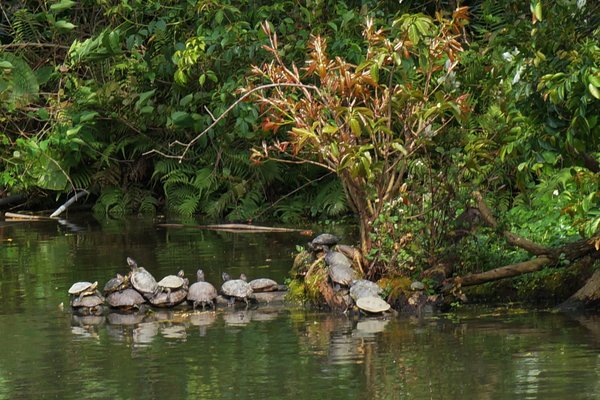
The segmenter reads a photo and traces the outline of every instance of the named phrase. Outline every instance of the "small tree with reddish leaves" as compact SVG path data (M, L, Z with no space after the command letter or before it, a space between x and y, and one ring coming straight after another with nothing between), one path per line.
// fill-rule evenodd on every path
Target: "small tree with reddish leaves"
M263 130L273 132L260 148L254 148L252 158L257 162L267 159L293 163L311 163L337 174L344 188L349 204L358 216L362 253L368 254L372 246L371 232L373 221L381 214L386 203L399 197L408 202L410 183L407 179L409 163L419 158L428 147L436 145L451 121L463 118L468 111L467 96L461 91L454 74L463 50L460 40L468 15L465 7L456 10L450 20L439 16L435 19L421 14L412 15L406 14L395 20L389 29L377 28L372 19L367 19L364 31L365 60L356 66L339 57L332 58L328 55L326 40L319 36L311 36L309 57L303 67L286 66L279 54L277 36L267 22L262 27L270 39L270 45L264 47L272 56L271 62L253 68L253 84L244 89L246 93L252 92L263 113ZM374 274L371 267L366 275Z

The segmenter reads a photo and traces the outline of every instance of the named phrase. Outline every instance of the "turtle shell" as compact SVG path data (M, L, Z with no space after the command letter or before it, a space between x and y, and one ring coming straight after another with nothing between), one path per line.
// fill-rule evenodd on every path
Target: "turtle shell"
M131 289L126 289L124 290L116 291L108 295L106 300L111 307L116 308L120 308L127 309L137 307L145 302L145 300L140 293L135 290Z
M379 313L387 311L392 307L385 301L377 296L368 296L359 298L356 302L357 307L365 311L372 313Z
M87 293L92 294L95 290L98 284L98 282L97 281L93 283L83 281L85 282L77 282L75 283L69 288L68 293L74 295L78 295Z
M153 305L157 307L172 307L177 305L183 302L186 298L188 293L187 289L183 288L168 292L160 292L150 297L149 298L149 302Z
M329 246L333 246L338 243L341 239L337 236L332 234L327 233L323 233L315 237L310 243L314 246L320 246L324 245Z
M74 308L94 308L99 306L104 303L104 298L95 294L91 294L93 295L89 295L81 297L74 297L71 301L71 306Z
M229 280L223 283L221 289L224 295L241 299L245 299L253 293L253 291L251 287L248 283L241 279L236 279L232 280Z
M334 251L328 251L324 259L326 264L330 266L336 265L343 266L350 268L352 267L352 262L350 259L340 252Z
M142 267L136 267L132 272L130 280L134 288L143 294L151 294L157 292L158 285L155 279L147 270Z
M377 297L382 292L382 288L378 286L375 282L363 279L352 282L350 289L350 295L354 301L357 301L359 298L373 296Z
M177 289L178 289L184 286L185 282L183 278L183 270L179 271L178 275L169 275L160 280L157 284L162 288Z
M249 282L250 287L251 287L253 292L264 292L275 291L279 289L279 286L277 282L271 279L267 278L259 278L253 280Z
M114 292L121 290L126 289L129 284L129 278L120 274L116 274L116 276L110 279L105 285L103 289L104 294L107 295Z
M188 292L187 297L187 301L192 303L194 309L200 304L204 306L207 304L215 305L213 301L215 300L218 294L216 288L212 284L203 281L199 281L191 285Z
M333 282L341 285L348 286L356 279L356 274L354 270L348 266L336 264L328 266L328 272L329 276Z

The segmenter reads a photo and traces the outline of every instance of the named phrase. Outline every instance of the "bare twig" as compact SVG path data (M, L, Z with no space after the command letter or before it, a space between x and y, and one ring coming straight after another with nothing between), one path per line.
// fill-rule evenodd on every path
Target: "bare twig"
M176 141L169 144L170 147L176 145L184 146L184 152L179 156L171 156L168 158L177 158L181 164L186 154L193 144L197 141L216 125L240 103L252 94L258 91L271 88L286 87L296 87L313 90L319 93L319 90L317 86L294 83L273 83L271 84L261 85L250 90L245 93L231 105L203 131L187 143ZM152 153L164 154L155 149L143 153L144 156Z
M12 43L4 45L0 45L0 49L19 48L27 47L50 48L55 48L68 50L71 47L67 46L58 44L50 43L37 43L33 42L27 43L19 42L21 43Z

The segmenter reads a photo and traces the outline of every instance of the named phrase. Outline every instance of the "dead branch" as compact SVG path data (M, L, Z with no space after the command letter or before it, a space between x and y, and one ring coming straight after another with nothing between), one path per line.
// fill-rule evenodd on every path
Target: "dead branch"
M252 94L258 91L271 88L290 87L295 87L313 90L319 93L319 89L315 86L296 83L275 83L262 85L251 89L246 92L232 104L218 117L216 119L211 115L213 122L204 130L187 143L181 142L177 140L169 144L169 148L175 145L183 146L184 148L183 153L178 156L169 156L155 149L142 153L145 155L156 153L166 157L179 159L180 164L182 162L186 154L193 144L199 140L203 136L211 129L215 126L240 103Z
M523 249L534 255L542 255L551 253L551 249L536 243L511 232L506 230L503 230L502 234L509 244ZM477 202L481 217L487 225L493 228L498 228L498 223L491 211L485 202L482 195L479 191L473 192L473 196Z
M446 292L457 286L470 286L516 276L540 270L545 267L561 265L560 260L574 261L587 256L594 258L600 258L600 232L589 239L584 239L554 248L548 248L504 229L502 234L510 245L523 249L538 257L531 260L509 265L480 273L446 279L444 283ZM498 223L485 202L480 192L476 191L472 194L477 202L480 215L485 224L493 228L498 228Z
M543 267L548 266L555 262L550 257L542 256L531 260L514 264L513 264L476 274L470 274L459 278L455 278L455 283L460 283L461 286L470 286L493 281L516 276L523 274L541 270Z

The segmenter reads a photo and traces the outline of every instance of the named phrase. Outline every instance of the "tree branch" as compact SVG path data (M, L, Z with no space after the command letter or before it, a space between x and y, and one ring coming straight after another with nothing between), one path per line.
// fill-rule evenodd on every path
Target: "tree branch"
M502 234L509 244L523 249L534 255L547 255L553 252L552 250L546 247L506 230L503 230ZM478 208L481 214L483 221L489 226L493 228L498 228L498 223L491 211L485 202L482 195L479 191L473 192L473 196L476 200L478 204Z
M180 163L182 162L186 154L193 144L196 142L211 129L215 126L240 103L255 92L271 88L286 87L296 87L314 90L318 93L320 93L318 87L313 85L309 85L294 83L273 83L256 87L246 92L237 100L232 104L215 120L213 116L213 122L208 127L187 143L183 143L178 141L171 142L168 146L179 145L184 146L184 152L179 156L170 158L178 158ZM164 154L155 149L143 153L144 156L152 153Z

